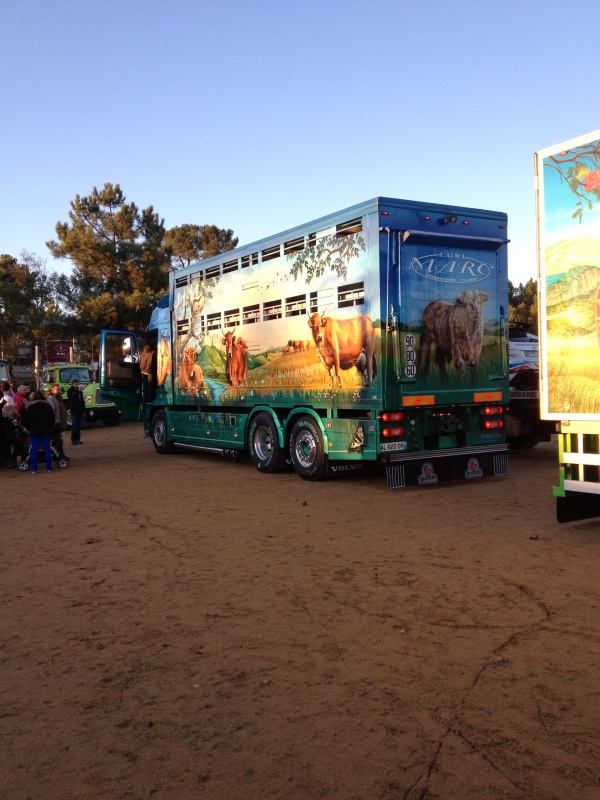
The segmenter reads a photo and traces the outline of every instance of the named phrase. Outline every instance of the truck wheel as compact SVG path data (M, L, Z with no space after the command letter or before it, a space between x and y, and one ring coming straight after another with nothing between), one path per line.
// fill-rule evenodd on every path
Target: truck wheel
M293 427L290 440L290 454L292 463L297 474L305 480L312 481L324 480L327 476L328 459L325 449L323 434L315 420L309 416L302 416L296 422Z
M269 473L281 472L284 467L284 454L279 442L278 432L275 424L271 416L265 413L259 413L252 419L248 433L248 449L252 462L259 471Z
M157 453L161 454L165 454L174 452L174 445L168 439L168 427L165 413L159 410L152 419L151 426L151 436L154 447Z
M121 415L116 415L116 416L109 418L103 420L104 425L110 427L116 426L120 424L121 422Z

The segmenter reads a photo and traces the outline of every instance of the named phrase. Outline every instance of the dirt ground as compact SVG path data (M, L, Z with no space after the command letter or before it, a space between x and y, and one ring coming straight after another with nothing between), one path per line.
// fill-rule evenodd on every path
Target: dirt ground
M156 455L136 423L86 429L68 469L47 473L0 472L2 497L0 661L0 797L4 800L178 799L335 800L483 800L597 800L600 794L599 604L600 521L557 525L552 487L557 481L556 443L511 456L511 476L444 486L389 491L382 472L310 485L293 474L260 475L248 461L238 463L208 454Z

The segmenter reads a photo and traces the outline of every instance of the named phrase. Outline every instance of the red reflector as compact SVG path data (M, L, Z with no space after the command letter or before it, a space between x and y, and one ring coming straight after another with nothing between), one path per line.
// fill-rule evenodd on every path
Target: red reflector
M383 422L398 422L404 420L404 413L399 411L400 412L384 412L381 418Z
M399 437L404 435L404 427L394 427L392 428L383 428L381 432L383 437L386 438L395 437Z
M482 409L482 413L487 416L494 415L502 414L503 410L501 406L487 406Z
M430 221L431 217L429 216L425 216L422 218L426 221Z
M389 212L387 211L383 211L381 212L382 216L388 216L389 214Z
M491 420L487 419L484 422L485 429L498 429L503 427L503 421L500 419Z
M461 223L464 225L468 225L471 223L467 220L465 220Z

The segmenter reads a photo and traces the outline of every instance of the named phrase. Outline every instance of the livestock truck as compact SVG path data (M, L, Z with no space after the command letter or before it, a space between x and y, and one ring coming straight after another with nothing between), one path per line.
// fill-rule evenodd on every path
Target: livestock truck
M566 522L600 515L600 131L539 151L535 156L537 215L541 414L544 419L556 421L559 433L559 485L554 488L558 522Z
M169 293L160 300L147 328L146 341L156 348L156 374L149 386L140 374L138 340L131 331L103 331L101 342L101 389L130 419L138 417L141 402L144 429L160 454L184 447L236 455L246 451L259 471L273 474L291 465L302 479L314 481L379 462L386 466L388 487L394 488L507 474L508 466L503 414L509 399L507 352L507 219L504 213L380 197L170 273Z

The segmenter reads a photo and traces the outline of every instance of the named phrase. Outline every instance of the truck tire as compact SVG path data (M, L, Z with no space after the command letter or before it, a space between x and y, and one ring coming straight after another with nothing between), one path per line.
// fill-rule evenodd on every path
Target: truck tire
M259 471L271 474L281 472L284 467L284 454L279 442L279 438L277 428L271 416L265 413L259 413L252 420L248 432L248 448L251 460Z
M103 420L104 425L110 427L116 426L120 424L122 419L120 414L118 414L114 416Z
M291 461L296 472L302 479L309 481L319 481L327 478L328 466L328 460L322 431L314 419L307 415L299 418L293 427L290 439L290 453Z
M162 454L174 453L174 445L168 440L168 427L165 413L159 410L152 419L151 424L151 436L154 447L157 453Z

